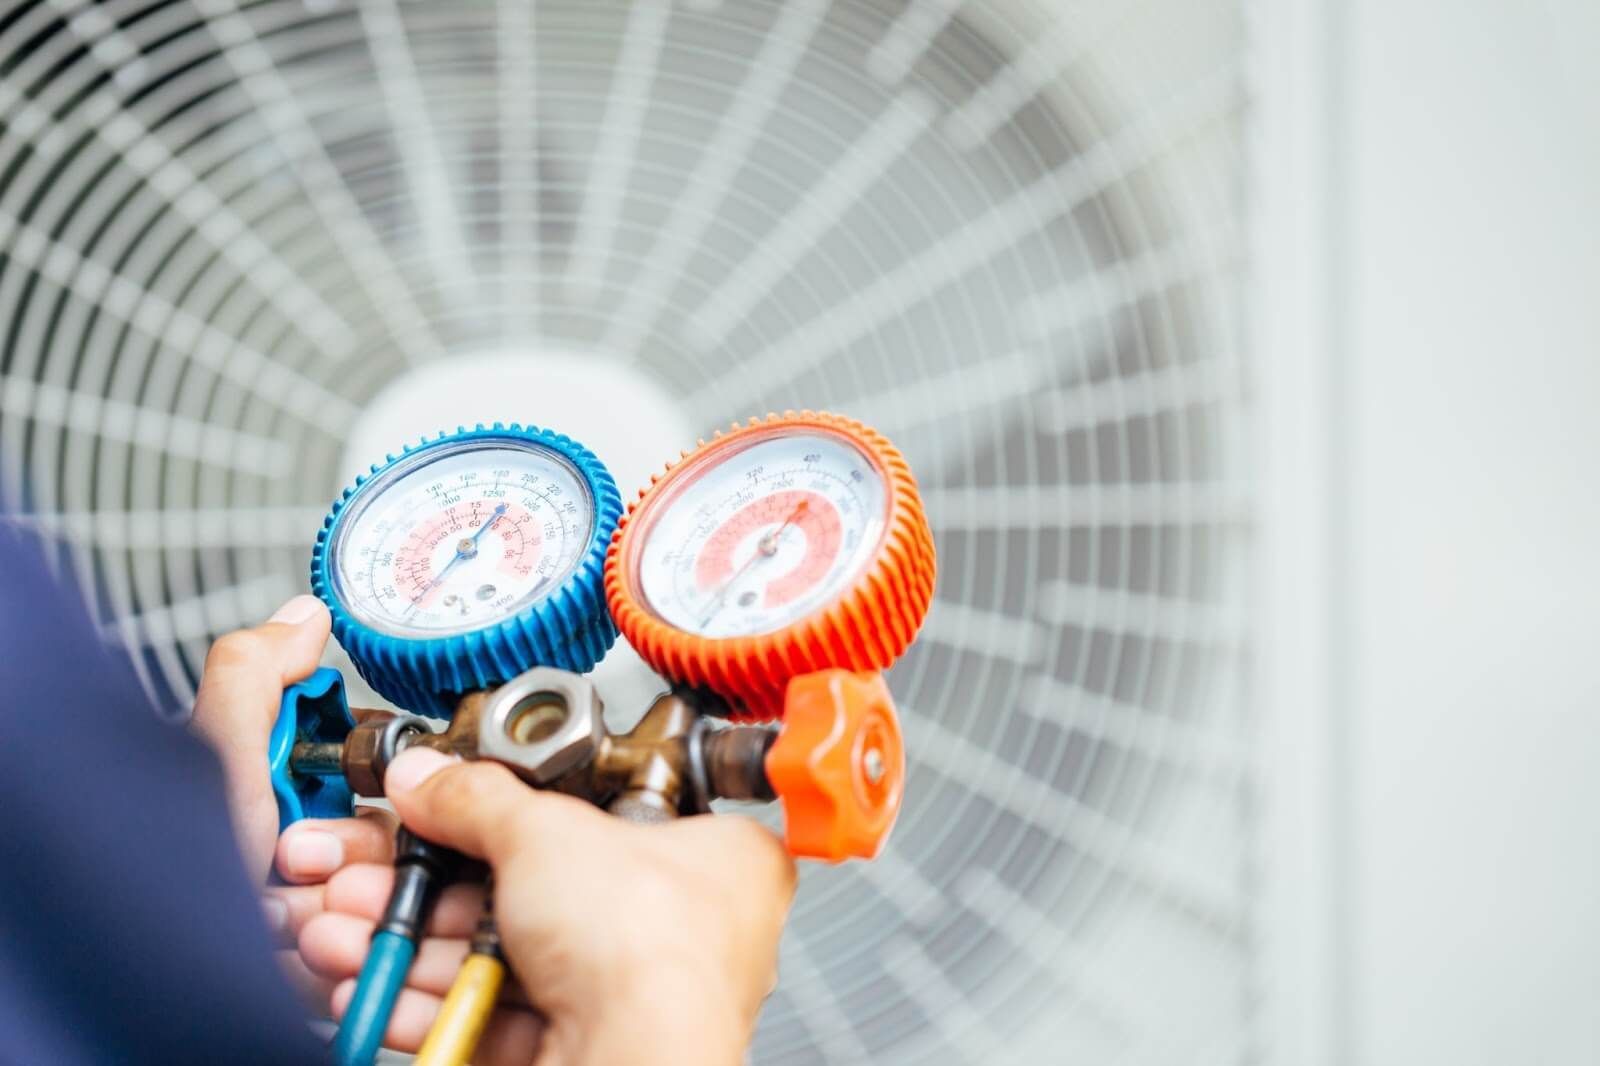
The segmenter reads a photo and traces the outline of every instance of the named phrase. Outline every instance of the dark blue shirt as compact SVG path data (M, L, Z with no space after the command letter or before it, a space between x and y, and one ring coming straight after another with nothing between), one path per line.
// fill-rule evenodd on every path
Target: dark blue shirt
M127 663L104 647L76 592L49 579L40 552L0 516L0 959L0 1062L9 1064L146 1063L307 1063L326 1058L273 957L271 939L230 829L219 767L207 748L189 735L156 719Z

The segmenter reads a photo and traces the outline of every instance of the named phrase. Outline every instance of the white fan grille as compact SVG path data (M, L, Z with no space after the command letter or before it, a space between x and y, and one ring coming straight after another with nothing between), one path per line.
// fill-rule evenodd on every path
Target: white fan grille
M208 641L303 588L310 540L341 481L344 440L377 390L409 369L484 350L563 350L651 377L703 431L770 408L825 407L872 421L904 447L924 487L941 555L939 598L923 638L892 675L912 758L907 807L892 847L878 863L808 871L754 1054L758 1062L1234 1062L1254 1057L1251 783L1243 585L1251 550L1251 502L1238 458L1249 382L1237 327L1241 249L1242 16L1230 0L981 4L946 0L620 5L305 0L13 5L0 19L0 445L9 509L60 535L109 632L128 642L160 706L187 708ZM527 419L562 426L530 396Z

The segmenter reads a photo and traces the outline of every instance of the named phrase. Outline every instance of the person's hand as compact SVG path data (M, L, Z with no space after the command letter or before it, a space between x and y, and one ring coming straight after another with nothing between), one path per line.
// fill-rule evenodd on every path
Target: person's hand
M774 835L750 819L725 816L698 816L663 825L632 825L567 795L533 791L502 767L487 763L462 763L429 749L412 749L399 756L387 771L386 792L405 823L419 835L489 862L495 874L495 914L515 982L508 983L474 1060L479 1063L555 1066L740 1063L761 1003L774 984L778 941L794 890L795 866ZM300 936L301 957L313 971L337 983L330 1006L341 1018L393 880L391 868L353 864L327 882L324 913L309 920ZM458 885L443 893L392 1016L385 1043L402 1051L419 1047L465 954L483 900L481 887Z
M277 812L268 773L267 747L284 688L309 676L317 667L331 628L327 609L315 596L303 595L286 602L265 624L224 635L213 644L205 662L191 727L216 751L224 770L229 811L251 877L264 881L271 865L288 885L269 889L264 904L269 922L287 946L292 945L303 923L322 909L323 881L347 863L391 861L395 820L384 811L364 807L356 818L299 821L279 838Z

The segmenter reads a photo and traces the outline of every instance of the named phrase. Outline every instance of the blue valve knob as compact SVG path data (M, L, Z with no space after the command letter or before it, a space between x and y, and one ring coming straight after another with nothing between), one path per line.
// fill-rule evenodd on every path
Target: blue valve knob
M296 774L291 764L292 750L297 742L342 742L356 724L346 700L343 678L335 668L322 667L301 682L284 689L278 716L270 734L268 756L271 784L279 812L279 833L301 818L336 818L350 816L354 810L354 798L343 776Z

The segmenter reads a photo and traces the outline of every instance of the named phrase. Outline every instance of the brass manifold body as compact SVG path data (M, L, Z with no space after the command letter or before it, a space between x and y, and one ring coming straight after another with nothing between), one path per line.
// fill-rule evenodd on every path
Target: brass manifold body
M426 718L355 709L357 724L343 741L300 741L293 746L289 763L295 775L343 776L352 794L369 797L382 796L384 771L398 753L412 747L427 747L467 759L490 759L506 766L530 785L575 795L634 822L657 822L708 810L712 798L770 801L776 797L765 768L766 753L778 735L774 728L744 725L716 728L693 693L673 691L659 695L636 725L625 733L613 734L605 727L599 693L587 677L539 666L494 689L463 695L446 730L437 733Z

